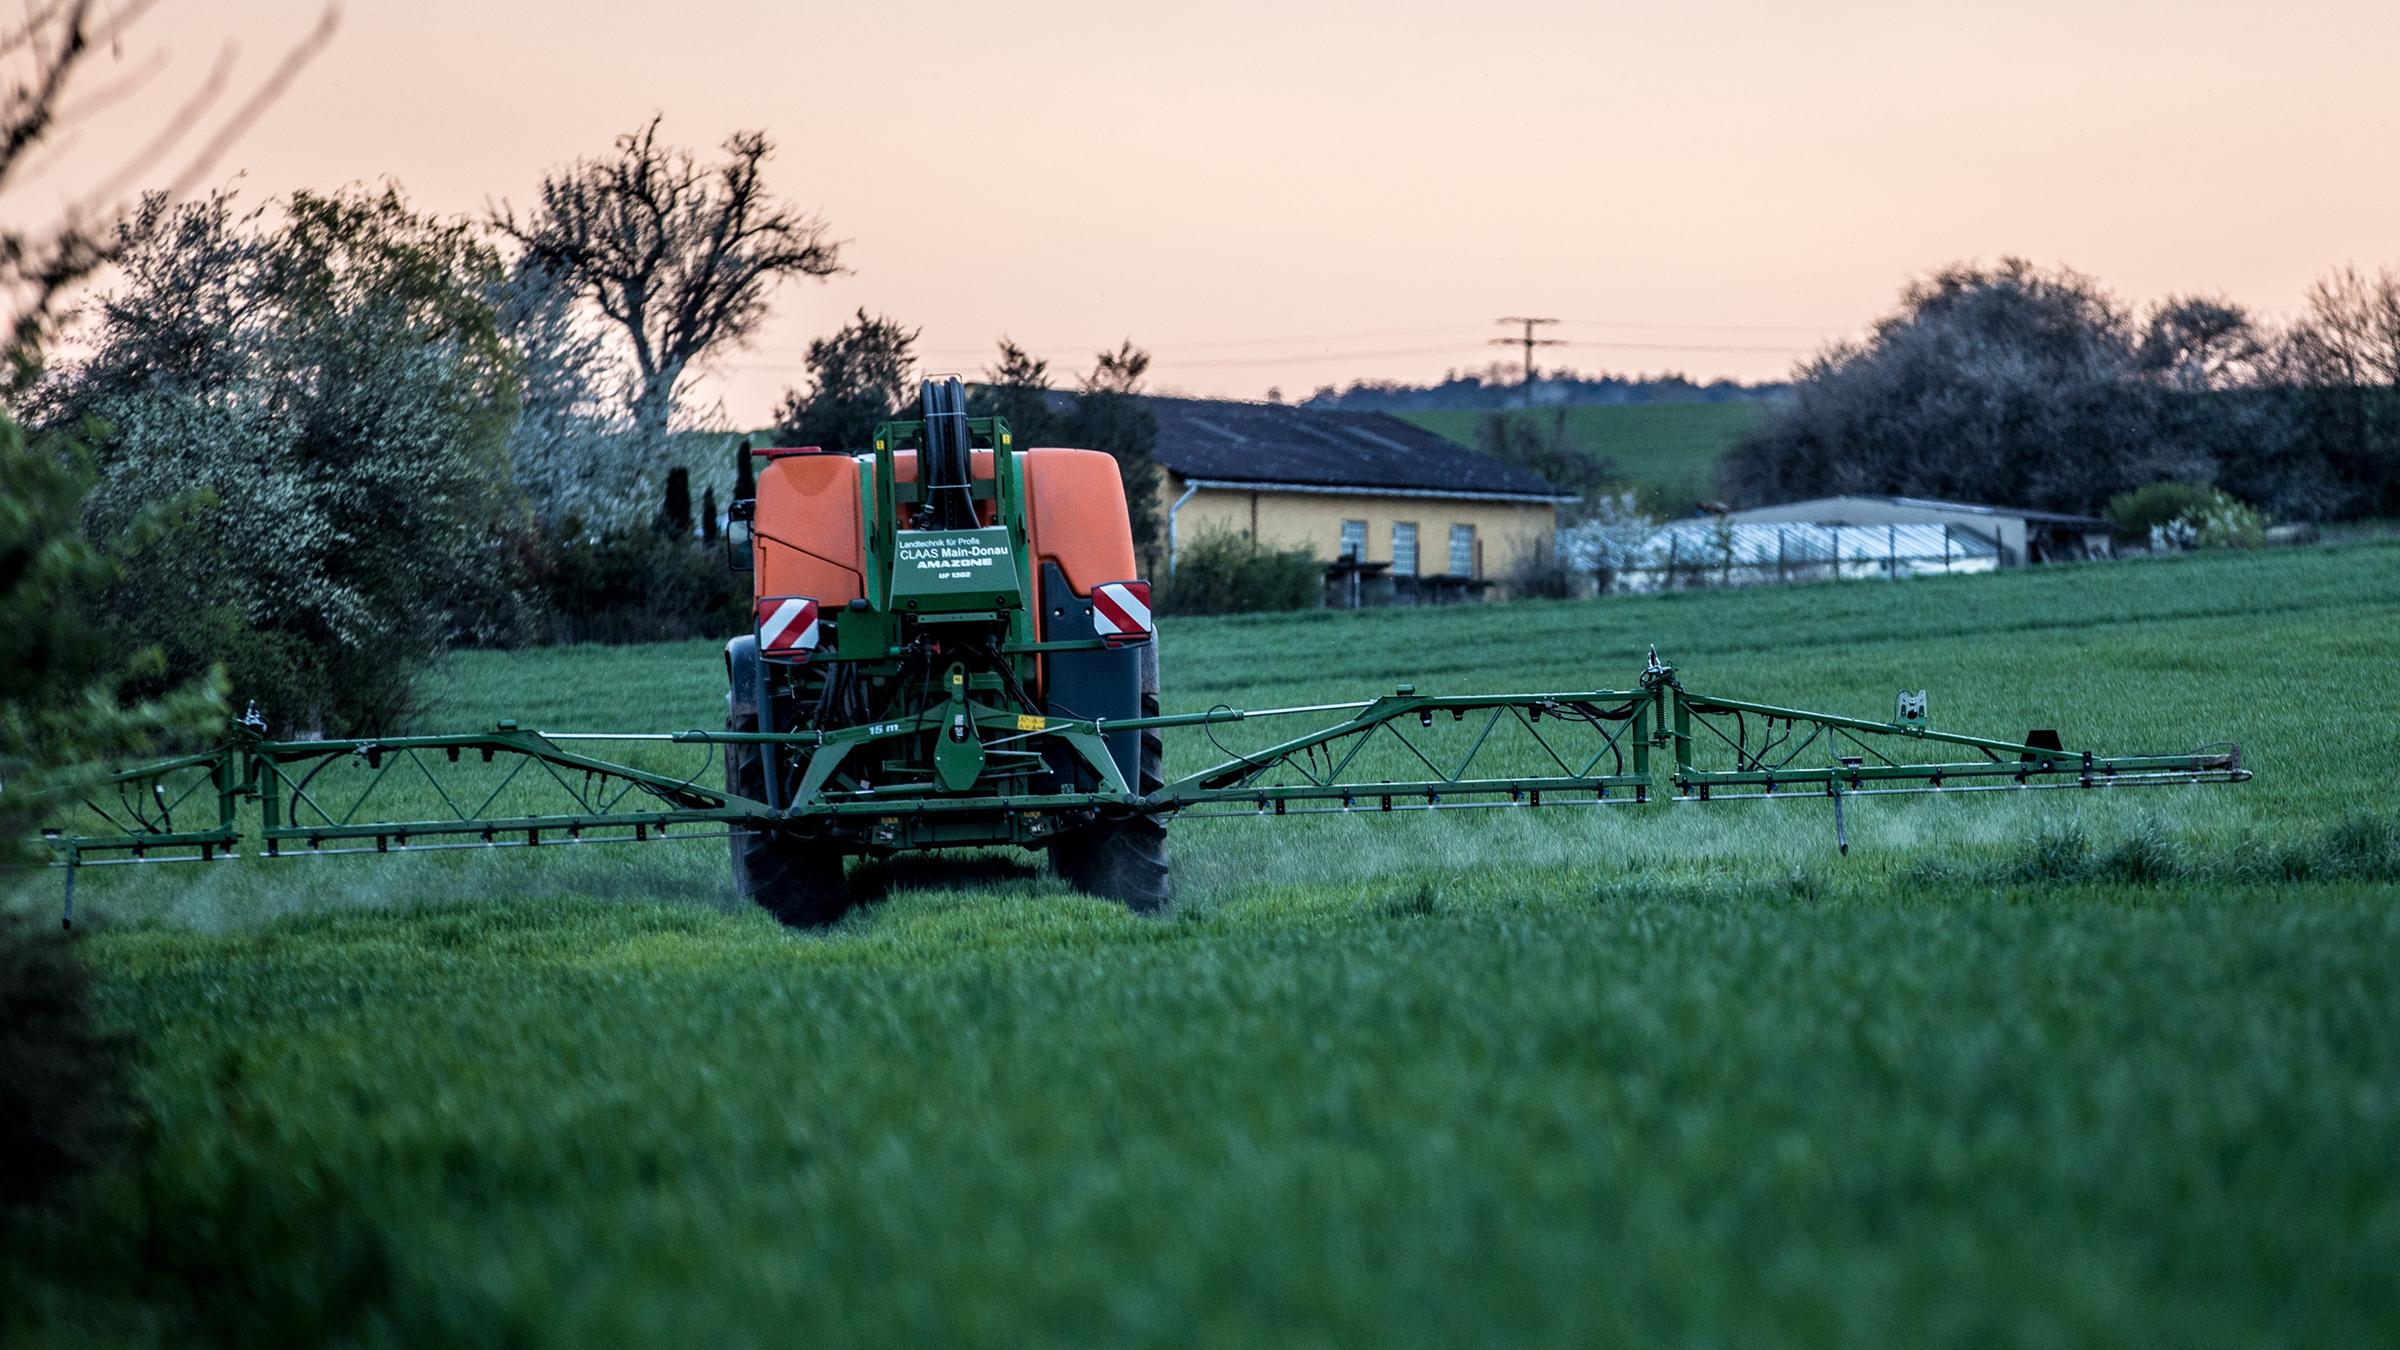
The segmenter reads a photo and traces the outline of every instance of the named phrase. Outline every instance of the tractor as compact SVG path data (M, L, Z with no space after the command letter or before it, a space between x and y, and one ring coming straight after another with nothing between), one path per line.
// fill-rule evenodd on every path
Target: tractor
M869 743L832 763L765 739L727 745L727 791L777 807L833 790L868 792L899 803L932 795L981 797L990 809L951 814L831 817L731 831L735 886L786 923L819 926L845 912L844 858L928 847L1015 845L1046 850L1058 875L1074 888L1147 913L1172 896L1162 816L1093 802L1028 810L1009 801L1098 792L1111 780L1070 742L1029 743L1052 719L1109 720L1159 716L1159 662L1147 581L1141 581L1117 461L1094 450L1017 446L1005 419L969 417L957 377L924 382L921 419L881 424L869 453L743 448L755 489L731 503L730 518L745 525L758 628L726 645L728 732L769 734L925 723L916 734ZM1122 784L1146 795L1164 786L1160 731L1145 727L1100 738ZM1009 735L986 734L993 708L1016 719Z

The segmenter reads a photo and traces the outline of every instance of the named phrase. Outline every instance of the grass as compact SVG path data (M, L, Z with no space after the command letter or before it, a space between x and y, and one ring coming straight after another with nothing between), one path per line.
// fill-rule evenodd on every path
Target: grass
M1757 427L1768 414L1769 405L1753 402L1621 406L1593 406L1512 412L1511 417L1532 419L1546 433L1563 410L1567 434L1580 450L1614 462L1625 486L1636 490L1662 515L1686 514L1694 503L1713 496L1716 460L1739 438ZM1479 423L1488 413L1470 410L1440 410L1399 414L1418 425L1471 446L1477 444Z
M994 855L951 873L882 867L860 879L886 896L827 937L789 935L727 894L719 844L94 873L82 898L111 1024L139 1039L146 1158L0 1238L0 1337L32 1344L184 1340L612 1344L1210 1343L1214 1344L2255 1345L2389 1342L2400 1318L2400 829L2388 799L2400 633L2400 542L1957 578L1476 609L1188 620L1167 634L1169 706L1313 701L1412 680L1425 690L1621 684L1654 640L1694 688L1876 714L1897 688L1931 685L1938 724L2010 735L2034 724L2131 752L2238 736L2260 779L2239 788L1858 802L1845 861L1819 803L1179 824L1180 904L1167 919L1138 921ZM444 674L443 724L693 725L719 706L712 653L696 645L465 656ZM1187 766L1212 748L1188 736L1169 748Z

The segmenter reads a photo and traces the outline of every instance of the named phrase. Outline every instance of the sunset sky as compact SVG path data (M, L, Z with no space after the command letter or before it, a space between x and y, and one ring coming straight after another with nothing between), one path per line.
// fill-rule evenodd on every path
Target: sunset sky
M453 213L531 197L540 174L663 112L670 139L707 148L736 128L764 128L780 146L771 178L846 241L847 276L786 286L753 347L727 356L700 391L735 422L759 421L798 374L803 346L860 306L921 326L928 367L977 372L1004 332L1069 369L1125 336L1154 350L1159 387L1244 398L1366 377L1421 379L1491 360L1500 314L1560 316L1548 359L1582 368L1766 378L1886 309L1905 278L1948 261L2013 253L2094 273L2130 300L2204 290L2285 315L2329 266L2400 262L2399 5L2352 0L2287 3L1937 3L1413 4L848 4L630 0L350 0L333 40L209 176L252 197L390 177L424 207ZM90 186L173 115L234 42L233 96L256 83L323 10L314 0L167 1L91 86L164 62L136 96L89 115L10 209L28 213Z

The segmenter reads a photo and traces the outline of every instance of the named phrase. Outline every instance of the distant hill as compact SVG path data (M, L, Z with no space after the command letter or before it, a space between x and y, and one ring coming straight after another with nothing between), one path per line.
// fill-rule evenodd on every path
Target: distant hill
M1719 456L1769 415L1772 403L1751 397L1740 401L1599 407L1539 408L1501 413L1513 419L1530 419L1546 434L1563 414L1567 435L1579 449L1613 461L1629 487L1641 493L1646 505L1662 515L1685 515L1695 503L1714 496L1714 471ZM1408 421L1470 446L1477 445L1479 423L1491 413L1477 409L1400 412Z
M1777 399L1790 391L1785 383L1748 384L1722 379L1700 384L1682 375L1632 376L1559 370L1537 376L1530 391L1511 374L1497 371L1453 375L1437 383L1415 385L1392 382L1357 381L1345 389L1324 386L1304 401L1302 406L1350 411L1412 412L1442 410L1501 410L1531 405L1536 408L1727 403Z

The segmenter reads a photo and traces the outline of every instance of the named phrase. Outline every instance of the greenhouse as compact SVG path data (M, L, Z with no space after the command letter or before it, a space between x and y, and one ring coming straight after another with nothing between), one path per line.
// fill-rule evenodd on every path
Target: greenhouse
M1925 523L1883 523L1868 525L1831 525L1788 523L1737 523L1719 519L1694 519L1673 523L1652 534L1629 565L1617 568L1617 589L1628 591L1829 580L1892 579L1931 574L1989 572L1999 565L1998 546L1990 535L1957 525Z

